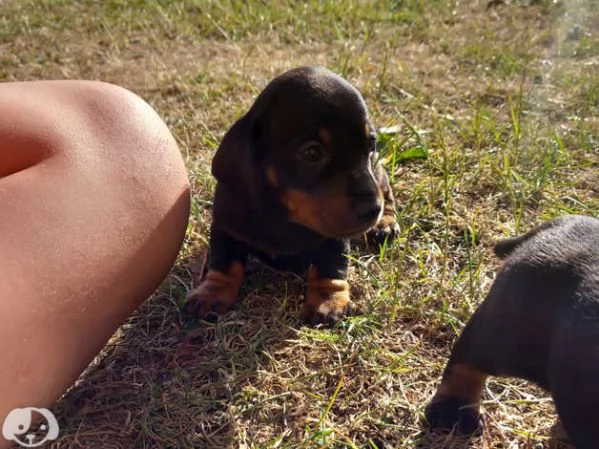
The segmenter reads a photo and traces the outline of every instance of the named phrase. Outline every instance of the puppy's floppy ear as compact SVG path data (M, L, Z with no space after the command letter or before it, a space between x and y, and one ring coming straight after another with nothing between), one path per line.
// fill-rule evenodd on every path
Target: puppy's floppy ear
M259 198L259 186L260 178L258 172L258 164L256 150L256 141L253 129L253 121L246 115L238 120L226 133L212 161L212 174L225 188L239 198L246 198L254 205Z

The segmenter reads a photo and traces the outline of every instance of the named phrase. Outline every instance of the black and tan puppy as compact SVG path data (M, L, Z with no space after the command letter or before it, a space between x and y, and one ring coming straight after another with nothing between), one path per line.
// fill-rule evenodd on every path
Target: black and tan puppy
M222 313L237 303L247 257L252 254L275 266L308 273L307 295L302 314L303 320L312 323L333 323L354 310L346 279L348 264L345 254L349 247L349 238L367 231L372 240L392 239L397 231L393 197L386 172L380 164L375 163L375 132L370 123L364 101L358 91L344 79L323 68L303 67L288 71L270 82L247 113L236 122L226 134L213 160L212 172L217 181L215 192L207 273L203 282L188 294L187 310L200 316L211 312Z
M488 375L519 377L529 380L550 391L563 426L577 449L599 449L599 219L569 215L538 226L526 234L499 242L494 249L499 257L508 256L487 297L473 315L454 347L436 394L426 409L426 416L431 428L456 429L460 434L478 433L482 428L478 407L485 380Z

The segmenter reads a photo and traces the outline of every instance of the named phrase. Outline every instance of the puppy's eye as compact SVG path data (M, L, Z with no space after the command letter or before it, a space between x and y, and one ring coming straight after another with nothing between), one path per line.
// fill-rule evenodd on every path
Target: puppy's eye
M300 150L300 155L303 160L310 163L317 163L322 159L323 155L323 151L322 147L319 142L314 141L310 141L303 145Z

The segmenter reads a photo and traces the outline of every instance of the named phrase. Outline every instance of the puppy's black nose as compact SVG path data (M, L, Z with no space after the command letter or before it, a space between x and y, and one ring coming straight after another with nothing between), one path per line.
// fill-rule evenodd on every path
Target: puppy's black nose
M381 214L382 206L380 202L376 200L372 200L366 201L362 200L355 203L355 210L360 220L366 221L370 221L375 219Z

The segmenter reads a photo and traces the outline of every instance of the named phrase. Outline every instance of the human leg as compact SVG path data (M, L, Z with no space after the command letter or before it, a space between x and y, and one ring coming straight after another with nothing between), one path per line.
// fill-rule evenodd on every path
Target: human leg
M104 83L69 81L0 84L0 420L14 407L49 406L72 384L126 317L152 293L170 269L184 236L189 210L189 189L184 165L174 139L160 118L146 103L126 90Z

